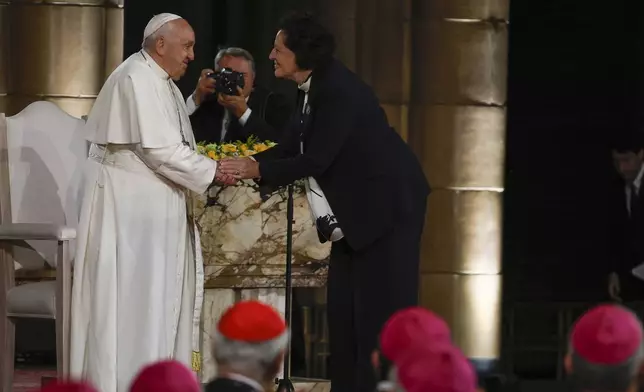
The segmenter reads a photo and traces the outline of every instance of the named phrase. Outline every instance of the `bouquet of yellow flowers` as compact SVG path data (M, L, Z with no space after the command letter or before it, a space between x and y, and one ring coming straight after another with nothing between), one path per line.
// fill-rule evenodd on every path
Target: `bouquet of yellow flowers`
M213 144L198 143L197 150L200 154L206 155L213 160L218 160L230 157L247 157L266 150L277 145L277 143L270 141L260 141L255 136L251 136L245 141L237 141L229 143L211 143Z

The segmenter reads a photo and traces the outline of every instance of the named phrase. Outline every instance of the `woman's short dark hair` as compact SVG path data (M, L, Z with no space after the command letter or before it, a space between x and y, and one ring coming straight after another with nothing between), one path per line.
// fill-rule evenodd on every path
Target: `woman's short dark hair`
M335 48L335 40L332 34L308 12L294 12L287 15L281 19L278 27L285 35L284 40L285 46L295 54L296 63L299 68L305 70L311 70L327 62L332 58Z

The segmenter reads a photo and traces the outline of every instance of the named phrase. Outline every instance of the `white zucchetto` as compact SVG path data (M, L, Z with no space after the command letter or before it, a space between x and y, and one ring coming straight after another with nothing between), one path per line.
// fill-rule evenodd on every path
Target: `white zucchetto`
M148 23L144 31L142 44L149 37L162 27L162 26L171 21L179 19L183 19L182 17L175 14L167 13L163 13L154 16Z

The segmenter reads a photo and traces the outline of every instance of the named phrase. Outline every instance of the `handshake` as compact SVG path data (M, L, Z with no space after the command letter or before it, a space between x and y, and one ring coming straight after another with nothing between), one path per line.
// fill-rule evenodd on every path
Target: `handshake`
M259 167L259 163L253 159L245 157L237 157L233 158L224 158L218 161L214 182L223 185L235 185L239 180L246 179L254 179L260 177Z

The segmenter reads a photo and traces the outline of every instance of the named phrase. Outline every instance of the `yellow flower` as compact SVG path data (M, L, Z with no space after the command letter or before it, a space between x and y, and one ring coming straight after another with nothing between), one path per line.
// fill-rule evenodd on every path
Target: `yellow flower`
M243 151L243 155L246 156L250 156L255 154L256 152L253 150L249 150L247 149Z
M214 160L220 159L219 158L215 151L208 151L207 153L208 157Z
M266 144L262 143L258 143L253 146L253 150L254 150L259 153L260 152L262 152L268 149L268 147Z
M222 148L222 152L226 153L231 152L235 152L237 151L237 147L235 145L231 144L223 144L221 150Z
M240 146L240 150L244 153L248 150L248 146L245 144L241 144Z

